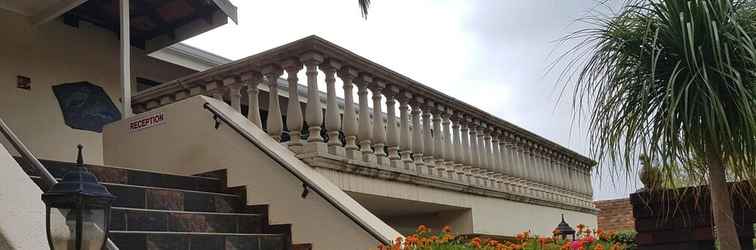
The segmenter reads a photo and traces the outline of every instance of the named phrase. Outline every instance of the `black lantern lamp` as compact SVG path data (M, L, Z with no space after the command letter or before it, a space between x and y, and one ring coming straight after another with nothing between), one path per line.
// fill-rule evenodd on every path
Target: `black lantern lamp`
M107 240L109 229L109 222L111 203L115 198L104 185L99 184L95 176L90 173L84 166L82 156L82 146L78 145L77 167L64 175L63 180L55 185L41 196L46 205L46 221L48 241L51 249L56 250L83 250L87 249L102 250Z
M565 222L564 215L563 213L561 222L558 225L556 229L563 240L566 240L568 235L571 235L573 242L575 239L576 231L572 228L571 228L569 224Z

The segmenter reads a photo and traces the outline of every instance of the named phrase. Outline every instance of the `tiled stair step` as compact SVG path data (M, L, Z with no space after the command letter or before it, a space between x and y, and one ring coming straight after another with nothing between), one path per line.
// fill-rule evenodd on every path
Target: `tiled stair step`
M111 230L124 231L149 231L172 232L195 232L218 233L262 233L265 225L260 214L223 213L172 211L113 207L111 214Z
M180 211L232 213L242 211L243 204L240 196L235 194L206 192L166 188L140 186L112 183L101 183L107 187L109 191L117 197L111 206L118 207ZM41 179L37 176L32 176L32 179L38 184Z
M188 190L210 192L222 192L225 188L223 184L225 180L220 180L219 178L207 176L186 176L165 174L146 171L122 168L91 165L86 165L87 169L95 175L100 182L126 184L140 186L146 186L181 189ZM75 163L44 160L39 160L55 178L61 178L70 170L76 167ZM26 161L20 158L15 158L29 175L39 176L30 166Z
M238 234L216 233L193 233L171 232L115 231L111 231L111 237L120 250L214 250L218 249L229 250L285 250L285 245L284 236L279 234Z

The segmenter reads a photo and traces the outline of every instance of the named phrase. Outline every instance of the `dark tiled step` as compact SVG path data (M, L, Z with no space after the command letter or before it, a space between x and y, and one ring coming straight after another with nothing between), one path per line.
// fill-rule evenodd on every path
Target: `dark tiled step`
M223 234L201 233L148 232L111 231L110 237L111 237L120 250L285 250L285 245L282 235L270 234Z
M111 183L101 183L107 187L110 192L116 196L116 199L111 206L118 207L148 209L181 211L208 212L232 213L243 211L244 205L239 195L223 193L216 193L166 188L150 187ZM38 185L41 180L37 175L31 177Z
M264 222L261 216L257 214L212 213L204 212L192 212L159 210L124 208L114 207L111 213L111 230L124 231L150 231L173 232L198 232L221 233L261 233L264 226Z
M167 188L171 188L209 192L222 192L226 188L223 184L225 180L208 176L185 176L166 174L130 169L90 165L86 165L87 169L95 175L100 182L116 183L143 186L149 186ZM76 167L75 163L44 160L39 160L55 178L61 178L70 170ZM26 161L20 158L15 159L24 169L27 174L35 176L39 175Z

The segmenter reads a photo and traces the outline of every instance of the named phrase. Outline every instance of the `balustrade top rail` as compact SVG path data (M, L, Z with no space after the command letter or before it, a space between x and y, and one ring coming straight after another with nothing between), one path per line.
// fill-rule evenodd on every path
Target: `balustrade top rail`
M140 92L132 99L135 104L144 104L151 100L159 100L167 93L184 90L188 90L196 86L203 85L212 80L222 81L229 77L233 77L253 71L259 71L270 64L278 64L282 61L293 58L299 58L300 55L310 52L321 54L325 58L332 58L344 65L355 69L360 72L369 74L376 79L381 79L387 83L406 90L443 106L452 107L455 111L464 113L477 120L500 128L546 147L560 152L582 163L589 168L597 163L591 159L560 145L468 104L367 59L317 36L313 35L239 60L204 71L192 74Z

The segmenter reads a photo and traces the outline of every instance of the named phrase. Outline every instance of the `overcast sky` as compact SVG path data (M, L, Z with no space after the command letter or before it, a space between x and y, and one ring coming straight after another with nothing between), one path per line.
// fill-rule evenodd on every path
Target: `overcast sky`
M548 67L566 47L558 44L560 38L581 27L575 20L596 9L598 4L595 0L458 0L454 1L406 0L373 0L368 20L362 19L356 0L320 0L316 1L286 0L231 0L239 9L239 25L229 24L192 39L186 43L232 59L238 59L311 35L317 35L416 80L583 154L588 155L588 144L585 138L585 118L573 119L569 99L559 102L560 88L556 80L559 71L548 73ZM606 171L599 171L600 176L594 175L594 199L620 198L637 189L637 179L627 181L623 176L613 182ZM603 13L608 11L604 8L598 7Z

